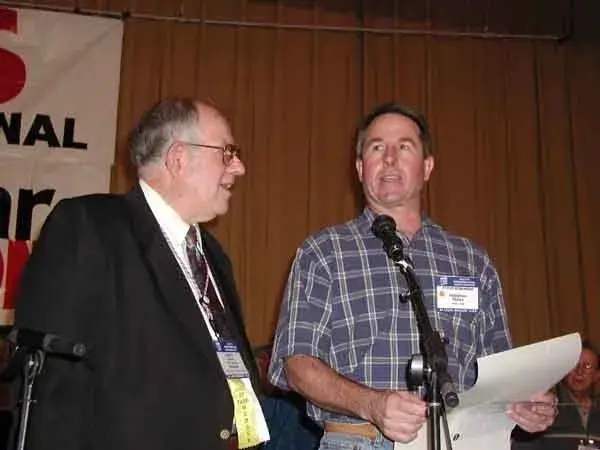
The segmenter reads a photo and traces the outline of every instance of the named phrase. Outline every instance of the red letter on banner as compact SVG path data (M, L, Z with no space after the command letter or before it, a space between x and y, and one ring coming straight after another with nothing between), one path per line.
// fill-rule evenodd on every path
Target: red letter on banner
M2 67L2 75L0 78L0 104L4 103L16 97L22 90L26 81L26 67L24 61L17 55L5 49L0 48L0 67ZM12 9L0 8L0 31L5 30L17 34L17 28L18 20L17 11Z
M5 295L3 309L15 309L15 292L19 284L20 277L23 269L29 257L30 252L26 241L14 241L10 240L8 244L6 267Z

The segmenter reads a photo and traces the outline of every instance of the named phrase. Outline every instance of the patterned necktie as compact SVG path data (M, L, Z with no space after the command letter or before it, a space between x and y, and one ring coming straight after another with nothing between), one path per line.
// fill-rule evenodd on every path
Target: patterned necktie
M230 341L233 337L227 324L226 313L215 291L215 287L210 281L207 262L205 257L199 248L197 229L191 225L185 238L187 254L194 279L198 287L200 299L202 305L209 318L210 324L217 335L222 339Z

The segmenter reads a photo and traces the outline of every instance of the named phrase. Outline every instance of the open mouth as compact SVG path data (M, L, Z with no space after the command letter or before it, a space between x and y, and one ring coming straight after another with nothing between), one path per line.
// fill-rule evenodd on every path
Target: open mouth
M400 175L386 175L380 178L384 182L395 182L393 183L401 182L402 179Z

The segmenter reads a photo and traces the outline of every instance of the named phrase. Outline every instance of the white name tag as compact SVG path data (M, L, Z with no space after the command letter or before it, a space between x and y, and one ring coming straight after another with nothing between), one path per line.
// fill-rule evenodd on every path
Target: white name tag
M480 280L473 277L449 276L436 276L436 306L438 310L445 311L466 311L477 312L479 308L479 300Z
M226 341L215 341L215 345L219 361L225 374L228 379L248 378L249 374L242 357L235 343Z

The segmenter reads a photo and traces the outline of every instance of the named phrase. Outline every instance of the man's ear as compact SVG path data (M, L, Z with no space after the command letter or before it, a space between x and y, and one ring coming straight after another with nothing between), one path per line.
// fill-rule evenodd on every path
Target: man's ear
M430 177L434 167L434 157L430 155L431 156L427 156L424 160L424 181L428 181Z
M187 155L184 146L178 143L174 143L166 152L164 159L166 168L168 172L172 175L176 175L180 173L183 169Z
M361 182L362 184L363 178L363 164L362 157L361 159L360 157L356 159L355 165L359 182Z

